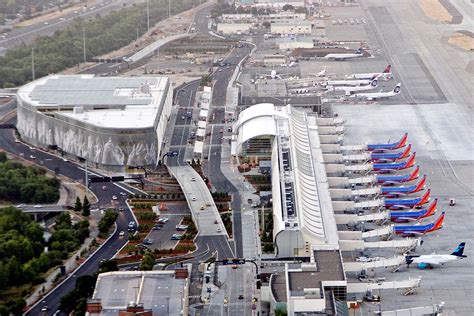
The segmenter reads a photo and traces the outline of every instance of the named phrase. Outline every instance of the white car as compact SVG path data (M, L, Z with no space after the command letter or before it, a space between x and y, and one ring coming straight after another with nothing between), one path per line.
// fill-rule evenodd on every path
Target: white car
M125 196L126 196L128 195L124 192L120 192L120 195Z
M119 234L120 238L121 237L125 235L125 232L124 231L120 231Z
M192 201L196 201L198 199L196 197L192 197Z
M32 155L28 156L31 158L29 159L36 159L36 156Z
M113 195L112 198L113 200L117 200L118 199L116 195Z
M34 205L33 208L42 208L42 205Z
M197 178L193 177L192 176L191 181L196 181L196 179Z

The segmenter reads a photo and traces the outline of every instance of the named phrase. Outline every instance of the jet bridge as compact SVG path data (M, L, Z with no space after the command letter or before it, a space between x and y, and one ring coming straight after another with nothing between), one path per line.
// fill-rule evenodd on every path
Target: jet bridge
M347 214L335 214L336 223L341 225L357 223L358 222L359 222L382 221L390 219L390 212L385 211L381 212L365 215Z
M420 287L421 283L421 277L417 278L411 278L406 280L394 281L375 282L361 283L347 283L347 293L364 293L371 292L375 290L398 289L402 290L404 295L409 295L414 293L415 289Z
M357 202L353 201L332 201L334 211L337 212L349 211L353 210L354 211L366 209L370 209L384 207L385 203L383 199L376 199L374 200L369 200Z
M393 225L388 225L380 228L375 229L364 232L358 231L338 231L339 237L340 239L347 240L360 240L368 238L376 237L387 236L387 240L392 235L393 231L394 230Z
M378 186L374 187L372 187L368 188L351 190L352 189L330 189L331 198L336 199L344 199L353 200L358 197L365 196L375 196L381 194L381 188Z
M374 260L370 262L345 261L343 262L345 272L359 272L364 270L368 271L369 269L384 268L392 267L391 271L393 272L397 271L400 266L405 263L405 256L396 256L392 258L379 258L379 260Z
M323 155L324 159L325 162L332 163L338 163L342 164L349 163L367 162L370 161L371 157L369 153L365 153L352 155L345 155L338 153L328 153Z
M366 175L368 176L354 178L342 177L327 177L330 189L331 188L346 188L358 186L363 185L371 185L375 183L376 183L376 175Z
M394 248L401 253L405 253L414 250L421 242L421 238L411 238L399 239L384 241L364 241L360 239L355 240L343 239L344 235L339 232L340 239L339 243L341 251L353 251L355 250L362 251L366 249ZM356 232L348 232L351 233L358 233Z

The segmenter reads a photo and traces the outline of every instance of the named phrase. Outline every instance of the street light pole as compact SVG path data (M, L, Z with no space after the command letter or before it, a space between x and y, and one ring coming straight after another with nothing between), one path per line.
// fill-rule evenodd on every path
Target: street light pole
M32 68L32 80L35 80L35 72L34 57L34 47L32 47L32 58L31 56L32 60L31 58Z
M83 54L84 64L86 61L86 42L85 27L83 27Z

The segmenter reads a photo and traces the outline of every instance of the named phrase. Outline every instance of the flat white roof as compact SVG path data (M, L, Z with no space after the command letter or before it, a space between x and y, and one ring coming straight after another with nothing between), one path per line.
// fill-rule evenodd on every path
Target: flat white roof
M207 122L205 121L198 121L198 128L201 129L205 129L207 125Z
M200 137L204 137L205 135L205 129L198 128L196 132L196 136Z
M30 105L35 107L39 110L58 110L54 112L58 117L62 116L94 125L107 128L144 128L154 126L156 117L160 115L165 101L168 95L169 81L168 77L95 77L91 75L51 75L32 82L19 89L18 96Z
M199 113L199 117L206 117L207 119L208 113L210 111L202 109Z
M201 141L196 141L195 144L194 149L194 153L198 154L202 154L203 150L204 143Z

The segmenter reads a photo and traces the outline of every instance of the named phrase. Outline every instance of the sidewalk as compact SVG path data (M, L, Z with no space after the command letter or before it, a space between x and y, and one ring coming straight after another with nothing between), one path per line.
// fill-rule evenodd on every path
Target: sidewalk
M66 276L77 268L82 262L81 260L76 260L77 255L79 258L82 251L87 252L94 238L98 237L98 222L101 216L99 212L91 212L89 219L90 226L89 228L90 232L90 236L85 240L81 247L66 260L63 261L63 265L65 266L66 270ZM33 304L40 299L52 289L57 285L54 281L60 273L60 267L55 267L49 275L44 279L46 280L44 283L37 285L29 297L25 298L26 303L27 307ZM73 215L73 221L75 217L76 218L81 218L83 216Z

